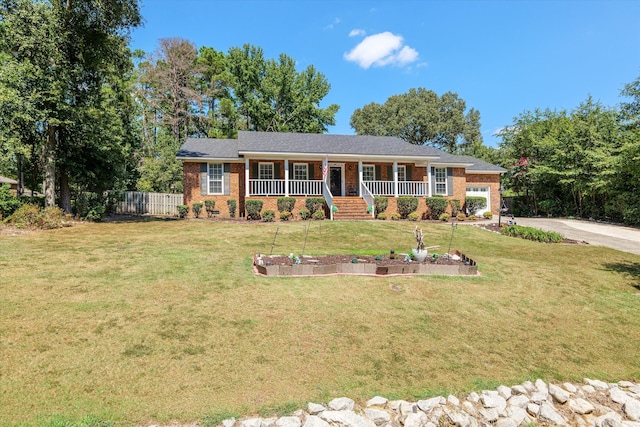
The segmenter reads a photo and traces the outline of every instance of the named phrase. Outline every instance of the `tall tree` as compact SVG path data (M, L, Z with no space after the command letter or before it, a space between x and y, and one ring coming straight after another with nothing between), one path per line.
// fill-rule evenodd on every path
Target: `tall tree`
M386 136L395 136L416 145L431 145L453 153L470 152L472 148L482 144L482 137L479 131L479 121L480 115L477 109L471 109L465 116L466 102L455 93L449 92L439 96L433 91L418 87L404 94L390 96L384 104L371 103L355 110L351 117L350 124L358 134Z
M54 0L44 1L14 0L10 2L4 2L0 11L0 48L9 58L0 67L15 66L25 71L19 76L22 81L20 95L33 113L25 122L41 137L45 201L48 206L55 204L55 186L57 181L60 191L60 204L65 210L70 211L69 172L64 166L71 148L76 147L83 142L76 138L94 138L95 135L77 132L77 128L86 116L86 111L95 108L101 101L101 94L110 77L124 74L130 63L130 54L127 45L129 30L141 23L137 0ZM11 116L8 121L16 121Z

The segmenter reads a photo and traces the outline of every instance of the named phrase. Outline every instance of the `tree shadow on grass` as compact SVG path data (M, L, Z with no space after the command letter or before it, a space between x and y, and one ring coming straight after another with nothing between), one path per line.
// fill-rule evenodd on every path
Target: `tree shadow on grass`
M604 264L605 269L619 273L623 275L631 278L633 287L640 290L640 262L621 262L617 263L610 263Z

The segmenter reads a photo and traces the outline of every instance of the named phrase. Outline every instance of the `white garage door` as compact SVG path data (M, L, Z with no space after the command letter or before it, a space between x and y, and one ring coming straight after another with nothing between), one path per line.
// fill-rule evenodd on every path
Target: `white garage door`
M481 217L484 212L491 211L491 207L490 205L491 201L490 196L490 186L468 186L466 189L466 196L470 196L485 197L487 201L487 205L486 208L481 210L476 213L476 216Z

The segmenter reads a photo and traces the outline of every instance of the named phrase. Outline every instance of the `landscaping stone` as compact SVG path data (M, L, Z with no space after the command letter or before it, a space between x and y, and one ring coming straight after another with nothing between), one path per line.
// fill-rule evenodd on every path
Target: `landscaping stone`
M519 427L527 425L593 427L640 427L640 398L635 397L640 391L640 384L627 381L611 384L596 380L585 379L583 384L564 383L560 386L537 380L535 384L528 382L510 388L501 386L496 390L485 390L480 394L473 392L461 399L450 394L447 398L440 396L415 402L400 400L388 401L385 397L377 396L366 402L365 409L360 410L353 400L345 397L334 399L326 404L308 403L306 411L298 410L291 416L276 418L251 418L239 421L233 419L223 420L219 427L437 427L443 425L461 427Z

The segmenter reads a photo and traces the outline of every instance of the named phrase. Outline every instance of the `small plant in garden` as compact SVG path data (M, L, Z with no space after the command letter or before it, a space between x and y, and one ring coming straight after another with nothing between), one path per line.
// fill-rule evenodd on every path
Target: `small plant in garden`
M309 210L305 208L301 208L299 213L302 220L306 220L310 218L311 214Z
M476 215L471 215L466 219L473 221L477 219Z
M203 205L201 202L197 202L192 204L192 210L195 217L195 218L199 218L200 213L202 209Z
M414 230L414 236L417 243L416 245L416 249L419 250L424 250L425 248L423 239L424 237L423 231L416 226Z
M465 198L465 206L467 211L470 215L474 215L480 210L486 208L487 204L487 198L480 196L469 196Z
M446 213L442 213L439 217L439 220L445 222L449 221L450 217L450 214Z
M310 216L315 220L324 220L325 218L325 214L324 210L317 210Z
M272 210L263 210L261 216L263 221L266 222L273 222L275 218L275 212Z
M322 210L324 209L325 201L324 197L310 197L306 199L305 204L306 207L312 215L317 211Z
M204 203L205 203L205 207L207 214L208 217L211 218L215 209L215 200L205 200Z
M387 218L387 214L385 212L381 212L377 215L377 219L380 220L386 220Z
M456 216L459 212L461 208L461 204L460 200L456 199L452 199L448 202L451 209L451 215Z
M231 218L235 218L236 214L237 205L237 201L232 199L228 200L227 201L229 212L229 214Z
M261 218L260 214L263 205L263 201L259 200L249 200L245 202L245 206L247 213L247 220L258 220Z
M491 212L487 211L483 213L483 217L486 219L491 219L493 218L493 214Z
M401 196L397 198L397 203L398 211L402 219L403 218L407 218L408 214L417 210L419 201L417 197L413 196Z
M509 225L511 226L506 226L501 229L502 234L514 237L520 237L524 239L547 243L558 243L562 242L563 238L561 234L554 232L549 232L534 228L516 225Z
M459 221L463 221L468 218L467 217L464 213L458 213L456 217L457 220Z
M394 221L400 220L401 218L400 214L396 212L395 212L390 215L390 219Z
M441 196L436 196L432 197L426 197L426 204L429 210L430 218L433 219L440 218L442 214L444 214L446 210L448 203L447 199Z
M281 211L280 214L280 220L283 221L287 221L292 217L292 213L288 211Z
M376 216L386 210L388 206L388 197L386 196L375 196L374 199L375 210Z
M407 215L407 219L410 221L417 221L419 219L420 215L416 212L413 212Z
M281 197L277 199L277 208L279 212L288 211L288 212L292 212L294 208L296 200L295 198L291 197Z
M178 214L179 218L180 218L184 219L187 215L189 211L189 206L185 205L179 205L177 206Z

